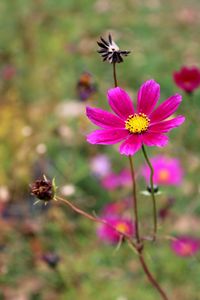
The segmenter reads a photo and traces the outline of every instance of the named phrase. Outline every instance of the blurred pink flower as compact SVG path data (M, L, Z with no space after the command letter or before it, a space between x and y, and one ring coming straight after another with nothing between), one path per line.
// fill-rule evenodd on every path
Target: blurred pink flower
M120 238L120 233L117 232L116 229L117 230L125 234L131 236L129 237L133 236L134 232L134 228L133 224L131 220L127 218L118 217L114 216L112 218L111 216L107 217L101 218L108 222L112 227L111 227L108 225L104 224L100 224L97 229L97 234L100 239L105 242L111 244L116 244L119 242Z
M180 185L182 181L183 177L183 170L181 166L180 161L176 158L165 157L165 156L160 155L150 159L151 162L154 169L154 174L153 178L154 184L161 185ZM150 170L149 168L146 164L142 169L142 174L145 178L148 185L149 184L150 178Z
M111 164L109 159L106 155L101 154L94 156L90 161L90 168L93 174L99 177L103 177L107 175L107 174L111 172Z
M119 173L117 174L112 172L102 179L101 183L104 188L109 190L113 190L119 187L121 187L130 186L132 181L131 176L131 174L129 170L125 169Z
M188 67L184 66L178 71L174 72L173 77L175 82L177 86L183 90L188 93L191 93L200 86L200 69L194 66L195 67Z
M13 79L14 76L15 78L16 72L16 68L14 66L10 65L6 65L1 71L3 79L8 81L9 80Z
M179 256L185 257L195 255L200 249L200 239L195 238L187 236L181 236L183 237L178 237L177 239L172 241L171 246L172 250Z
M129 208L130 208L131 203L130 199L125 199L120 201L114 202L112 202L105 205L102 210L102 215L105 216L110 216L117 215L115 216L123 215L124 212Z
M93 123L101 128L100 130L96 130L87 135L87 141L92 144L112 145L123 141L119 149L120 153L127 156L135 154L142 146L142 145L164 147L168 142L168 138L165 134L174 128L179 126L184 122L185 118L182 116L178 116L169 120L168 119L177 109L182 99L182 97L178 94L172 96L155 108L160 96L160 87L158 83L153 80L148 80L142 84L139 90L137 100L137 108L134 108L132 100L124 90L118 87L113 88L108 90L108 98L109 104L115 114L103 110L98 108L87 107L86 113L88 117Z

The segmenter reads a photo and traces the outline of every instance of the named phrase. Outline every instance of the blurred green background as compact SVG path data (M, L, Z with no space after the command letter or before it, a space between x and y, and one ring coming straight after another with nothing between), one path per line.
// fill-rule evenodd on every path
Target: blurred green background
M144 80L153 78L161 84L161 101L176 92L182 93L184 101L178 112L185 114L187 119L184 125L170 134L170 144L164 149L147 149L151 155L163 153L180 158L186 172L182 187L166 187L157 205L162 206L168 195L176 198L172 219L160 225L163 238L155 245L147 245L147 260L151 268L172 300L199 300L200 276L199 257L184 259L172 253L167 236L173 234L193 234L198 237L200 233L199 173L200 169L199 146L200 137L199 120L200 90L196 91L192 98L177 89L171 75L183 65L199 65L200 49L199 45L200 5L199 0L188 1L136 0L113 1L101 0L94 1L50 0L1 0L0 7L0 118L1 122L0 131L0 211L4 212L0 220L1 227L0 244L0 299L13 300L39 299L126 300L154 300L160 298L146 280L135 256L125 244L116 252L114 247L102 244L95 235L95 224L76 215L61 204L52 204L46 208L42 205L33 206L34 199L29 194L29 184L36 178L44 174L51 178L55 177L60 190L67 187L67 197L89 212L94 210L98 213L105 203L130 195L130 190L109 192L103 189L90 170L90 158L97 153L105 153L109 156L116 171L128 165L126 157L120 157L115 146L107 147L89 145L84 137L93 127L86 118L84 113L86 102L81 102L78 98L76 86L82 72L86 71L92 74L98 92L89 99L89 104L107 109L106 90L113 86L112 69L108 63L102 63L96 42L101 35L106 38L110 32L122 49L131 50L131 54L117 68L119 84L135 98L137 90ZM46 251L56 252L61 258L58 272L48 268L39 256ZM141 197L140 215L149 216L148 209L149 198ZM136 154L136 165L138 169L143 162L142 154ZM140 179L138 190L145 189L144 182ZM145 227L151 226L151 218L145 222Z

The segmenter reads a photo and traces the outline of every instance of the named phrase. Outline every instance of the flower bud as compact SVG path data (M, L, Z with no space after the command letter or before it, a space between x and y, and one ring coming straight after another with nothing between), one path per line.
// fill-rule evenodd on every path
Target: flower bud
M44 175L42 179L38 179L33 183L32 183L30 187L31 191L31 194L35 196L40 200L47 202L53 200L55 196L55 194L56 188L54 178L52 181L47 179Z

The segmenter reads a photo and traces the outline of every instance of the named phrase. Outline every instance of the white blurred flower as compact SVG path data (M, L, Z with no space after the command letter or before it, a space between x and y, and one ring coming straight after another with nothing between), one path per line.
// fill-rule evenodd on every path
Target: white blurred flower
M85 105L81 103L77 102L77 100L74 100L70 101L65 101L59 104L56 108L56 113L58 116L59 117L65 118L68 117L77 117L84 114L85 112Z
M47 149L45 144L41 143L36 146L36 151L38 154L42 154L46 153Z
M33 131L31 127L29 126L24 126L22 129L22 135L25 137L29 137L32 133Z
M63 125L61 125L58 129L57 131L59 135L63 138L69 139L69 140L74 137L74 134L71 128L67 126Z
M75 192L75 186L71 184L66 184L68 185L65 185L60 188L60 193L64 196L72 196Z
M111 164L109 159L106 155L102 154L101 154L93 157L90 161L90 168L93 174L99 177L103 177L110 173L111 171Z
M115 299L117 300L128 300L128 298L124 296L120 296Z
M10 196L10 194L8 188L5 186L0 186L0 202L7 202L9 200Z

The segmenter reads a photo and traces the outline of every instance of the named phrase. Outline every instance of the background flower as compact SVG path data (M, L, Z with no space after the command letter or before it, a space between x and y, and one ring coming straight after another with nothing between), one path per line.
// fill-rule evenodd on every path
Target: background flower
M112 227L109 226L110 225L103 224L99 224L99 226L97 228L97 234L99 238L103 241L107 243L113 244L117 244L119 242L120 238L120 233L118 233L115 229L111 228L113 227L117 229L117 230L130 236L132 236L134 233L134 228L133 224L131 220L127 218L118 217L114 216L113 217L109 216L110 217L104 217L103 219L109 223Z
M121 173L115 174L117 173L112 172L102 179L101 183L103 187L109 190L113 190L119 187L121 187L130 186L132 181L131 176L131 174L129 170L125 169L120 172Z
M97 90L96 84L94 82L93 75L88 72L83 72L78 80L76 87L78 98L82 101L86 101L92 97L95 93Z
M159 155L150 159L152 165L154 169L154 174L153 178L154 184L161 185L180 185L182 181L183 177L183 170L180 161L176 158L172 158L161 155ZM145 179L147 183L148 184L149 184L150 178L150 170L148 166L144 165L142 168L141 172Z
M108 157L109 156L107 156L103 154L99 154L91 158L90 163L90 168L93 174L99 177L103 177L107 175L107 174L111 172L111 163Z
M177 239L172 241L171 246L172 250L179 256L181 256L185 257L195 255L200 249L200 239L195 238L188 236L181 236L183 237L178 237Z
M184 66L178 71L174 72L173 77L175 82L177 86L183 90L188 93L191 93L200 86L200 69L194 66L195 67L190 67Z
M123 215L131 206L131 199L125 199L118 201L109 203L104 206L102 210L102 215L105 216L112 216L117 215L115 216Z

